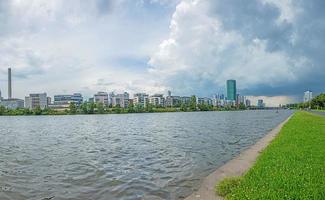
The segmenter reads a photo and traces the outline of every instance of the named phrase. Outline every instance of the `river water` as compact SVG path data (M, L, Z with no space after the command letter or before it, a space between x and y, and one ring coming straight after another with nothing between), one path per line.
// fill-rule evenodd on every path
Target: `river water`
M292 111L282 110L277 113L273 111L204 112L182 113L123 114L117 115L52 116L38 116L0 117L0 200L10 199L19 200L31 199L35 200L48 199L57 200L90 199L111 200L120 199L127 200L148 199L152 200L169 199L181 199L191 194L193 190L197 189L203 178L227 161L237 155L244 149L253 144L290 115Z

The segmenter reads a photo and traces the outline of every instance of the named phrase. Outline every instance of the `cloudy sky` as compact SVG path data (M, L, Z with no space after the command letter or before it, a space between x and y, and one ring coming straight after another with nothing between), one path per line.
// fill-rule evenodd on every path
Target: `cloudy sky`
M12 66L13 74L14 97L22 98L29 93L46 91L49 95L81 92L88 97L97 91L133 92L164 93L171 89L175 95L189 95L210 96L216 93L224 93L226 79L236 79L239 94L250 96L263 96L269 105L301 100L303 92L309 89L316 93L325 92L325 0L319 0L107 0L96 0L92 1L80 0L0 0L0 88L4 97L6 97L7 68Z

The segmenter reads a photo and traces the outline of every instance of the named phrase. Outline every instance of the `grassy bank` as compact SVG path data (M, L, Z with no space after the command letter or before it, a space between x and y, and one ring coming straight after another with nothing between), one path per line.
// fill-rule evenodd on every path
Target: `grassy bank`
M216 188L218 193L226 197L226 199L304 199L308 200L315 199L325 199L325 117L319 116L305 112L297 112L282 129L278 136L274 140L262 153L257 160L254 166L242 177L227 179L221 182Z

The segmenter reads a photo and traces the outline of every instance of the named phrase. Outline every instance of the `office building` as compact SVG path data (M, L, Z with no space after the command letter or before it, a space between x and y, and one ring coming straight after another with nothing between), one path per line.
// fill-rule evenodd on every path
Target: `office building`
M48 101L47 94L45 93L37 93L33 94L28 95L30 96L25 97L25 108L32 109L38 108L44 109L48 107Z
M8 109L15 109L24 108L24 100L12 98L10 99L2 99L0 102L0 106L3 106Z
M0 92L0 102L3 98L2 97L1 89Z
M149 95L148 95L144 93L137 93L135 94L134 95L133 102L134 106L138 106L143 108L146 107L149 101Z
M54 95L54 100L53 104L58 105L60 105L69 104L73 102L76 106L80 106L83 102L83 98L82 94L79 93L75 93L71 95Z
M312 100L312 91L307 90L309 91L304 92L304 96L303 101L304 103L308 102Z
M98 93L94 95L94 102L97 103L101 103L105 106L109 106L109 102L108 93L104 92L98 92Z
M236 87L236 80L227 80L227 100L230 101L236 101L237 90Z

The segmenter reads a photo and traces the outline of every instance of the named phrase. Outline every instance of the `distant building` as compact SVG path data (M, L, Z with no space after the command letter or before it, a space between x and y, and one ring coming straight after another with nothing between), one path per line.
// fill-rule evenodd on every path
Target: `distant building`
M0 106L3 106L8 109L13 109L24 108L24 100L20 99L10 98L12 99L2 99L0 102Z
M182 104L186 105L190 105L191 99L191 97L182 96L184 97L180 97L181 103Z
M265 106L263 99L259 99L257 105L257 107L262 108L266 107Z
M196 105L203 104L204 104L204 98L200 97L196 97Z
M164 107L165 105L165 100L163 96L163 94L155 94L149 97L149 103L155 106L157 106Z
M0 102L3 98L2 97L1 89L0 92Z
M236 85L236 80L227 80L227 100L230 101L236 101L236 96L237 92Z
M54 110L63 111L69 109L70 104L73 103L78 107L83 103L83 98L82 94L79 93L75 93L71 95L70 94L66 95L54 95L54 98L53 103L49 103L49 108L50 108ZM51 102L51 100L49 96L48 98L48 102Z
M94 95L94 99L95 103L101 103L105 105L105 106L109 106L109 102L108 93L104 92L98 92L98 93Z
M181 97L179 96L173 96L171 95L171 91L168 91L168 95L165 99L165 106L169 107L180 106L181 104Z
M47 104L50 105L52 101L51 97L47 97Z
M63 105L73 103L71 102L75 103L76 106L80 106L83 102L83 98L82 94L78 93L75 93L71 95L54 95L54 99L53 104L58 105Z
M303 101L305 103L311 101L313 97L312 96L312 91L311 91L307 90L309 91L304 92L304 96Z
M34 108L41 107L39 108L44 109L48 107L48 101L47 94L45 93L36 93L34 94L30 94L29 96L25 97L25 108L32 109L36 109Z
M122 94L118 94L114 95L113 93L112 98L112 106L114 107L118 106L122 108L126 108L128 107L130 102L129 99L130 99L129 97L129 93L125 92Z
M149 102L149 95L148 95L144 93L137 93L135 94L134 95L133 102L134 106L139 106L143 108L146 107Z
M250 107L251 105L251 101L248 99L246 99L245 102L245 106Z
M212 103L212 105L216 107L223 107L225 104L225 98L224 94L217 94L217 96L216 94L212 100L213 105Z

